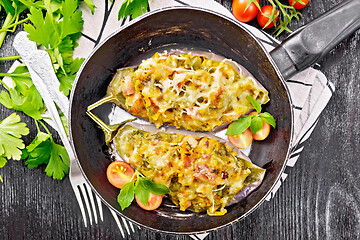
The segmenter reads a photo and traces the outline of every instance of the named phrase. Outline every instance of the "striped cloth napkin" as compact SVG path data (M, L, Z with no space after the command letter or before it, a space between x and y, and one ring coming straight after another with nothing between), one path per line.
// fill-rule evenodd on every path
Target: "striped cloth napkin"
M334 91L334 85L316 68L309 68L298 74L286 81L292 99L294 111L294 140L291 149L290 157L287 163L287 167L293 167L298 159L304 147L304 143L309 137L317 124L319 116L326 106ZM129 18L118 21L117 15L123 0L110 2L109 0L92 0L97 7L93 16L83 1L81 7L83 12L84 26L82 33L82 37L78 40L79 45L74 52L74 57L87 57L95 46L120 27L128 22ZM215 1L203 0L150 0L149 11L156 9L173 6L190 5L209 9L223 14L233 19L232 15L228 10ZM249 29L263 44L266 49L270 51L280 43L277 40L257 29L251 26L243 24L245 28ZM283 173L280 180L266 200L270 201L288 175ZM204 239L209 233L190 235L192 239ZM16 63L10 70L15 68L18 63Z

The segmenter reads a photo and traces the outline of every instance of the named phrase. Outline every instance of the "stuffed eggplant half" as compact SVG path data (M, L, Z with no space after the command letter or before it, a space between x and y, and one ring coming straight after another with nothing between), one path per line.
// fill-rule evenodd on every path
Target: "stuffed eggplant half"
M119 129L112 142L111 147L112 154L118 155L150 180L158 184L163 184L169 188L169 195L172 202L180 207L181 212L189 209L196 212L205 211L212 216L224 215L227 211L224 207L240 201L246 197L261 184L266 170L251 163L250 159L237 149L233 149L222 139L206 133L197 133L185 134L183 130L157 128L153 126L134 123L127 123Z
M232 61L211 53L203 52L197 53L179 50L173 52L155 53L151 58L143 60L139 67L119 69L108 87L106 97L100 103L111 101L124 108L135 116L147 119L158 127L166 124L192 131L212 131L215 127L234 121L254 108L247 99L247 95L260 104L264 104L269 101L268 92L244 68Z

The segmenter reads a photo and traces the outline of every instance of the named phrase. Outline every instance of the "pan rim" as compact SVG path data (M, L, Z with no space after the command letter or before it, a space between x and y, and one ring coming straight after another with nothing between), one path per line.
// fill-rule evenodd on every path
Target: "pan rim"
M118 215L135 224L145 228L150 229L156 232L166 233L178 235L202 234L221 229L237 222L245 218L258 208L266 199L276 186L285 170L287 162L290 156L290 152L293 141L294 127L294 111L292 107L292 101L289 90L281 73L278 67L268 51L267 51L263 45L251 31L241 25L243 24L221 13L215 12L215 11L199 7L189 6L174 6L172 7L167 7L150 11L140 16L124 25L109 35L94 48L82 64L76 76L70 96L70 104L68 113L69 118L68 122L69 128L69 134L71 146L75 155L76 161L84 178L91 188L104 204ZM191 232L175 232L156 229L139 223L123 214L106 201L93 186L84 171L78 158L73 139L73 134L71 125L73 101L75 90L82 72L84 68L92 57L108 40L116 35L120 32L145 19L150 16L166 11L171 11L173 10L193 10L200 11L218 16L239 27L254 39L272 65L286 92L290 107L290 122L291 122L289 143L287 147L286 156L280 171L277 177L272 185L262 198L248 211L238 218L223 225L204 230Z

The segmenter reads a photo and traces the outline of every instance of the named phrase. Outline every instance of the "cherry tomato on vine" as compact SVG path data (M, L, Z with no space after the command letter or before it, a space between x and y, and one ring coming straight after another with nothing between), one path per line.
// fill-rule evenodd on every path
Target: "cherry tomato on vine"
M298 0L298 1L295 2L296 1L294 0L289 0L289 5L294 7L296 9L301 9L308 5L309 1L310 0L300 0L304 3L302 3ZM294 2L296 3L294 5Z
M272 22L266 26L267 22L269 21L269 17L265 16L266 15L271 15L271 14L273 10L273 6L271 5L266 5L262 7L257 16L257 20L259 25L264 28L270 28L274 26L274 23ZM279 13L278 12L276 9L275 12L274 16L275 16ZM276 23L278 19L278 15L275 19L275 21Z
M247 5L250 0L233 0L232 7L232 11L235 18L241 22L248 22L255 18L259 10L257 6L252 2L246 10L246 7ZM256 0L258 4L259 4L259 0Z
M108 166L107 171L107 178L110 183L114 186L118 188L122 188L124 184L129 183L134 173L134 171L132 167L127 163L123 161L114 161Z
M163 195L156 195L152 193L151 192L148 201L146 202L146 206L135 196L136 201L139 206L145 210L147 210L149 211L157 209L161 204L162 203Z

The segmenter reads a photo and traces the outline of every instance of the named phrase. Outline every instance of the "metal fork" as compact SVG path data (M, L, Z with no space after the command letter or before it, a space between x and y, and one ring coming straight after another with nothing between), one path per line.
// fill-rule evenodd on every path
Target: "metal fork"
M94 218L95 224L98 224L98 220L94 196L95 196L96 201L101 221L103 221L103 213L102 204L100 198L96 195L94 195L91 188L87 183L82 175L79 167L77 164L75 159L70 159L70 169L69 178L80 208L85 226L86 228L87 224L86 212L87 212L91 226ZM127 234L130 235L130 229L134 234L134 228L132 223L127 221L126 219L117 215L113 210L109 209L124 239L126 235L123 227L125 227ZM84 202L85 202L86 210L87 210L85 213ZM119 217L122 221L122 225L120 222Z
M26 32L19 32L15 38L13 44L14 48L18 51L27 66L34 84L44 100L48 110L47 114L50 115L51 119L44 119L58 132L70 159L70 172L69 177L82 214L85 226L87 226L87 221L86 214L83 202L84 200L87 211L87 213L91 226L93 221L97 224L98 220L94 196L91 188L86 182L76 162L75 156L63 126L56 107L55 102L66 116L69 105L67 98L59 97L63 95L59 91L59 83L52 66L51 60L46 51L40 50L37 49L36 43L29 40ZM130 236L129 224L133 233L134 229L133 224L120 217L121 221L122 219L123 226L121 225L118 217L115 212L109 209L116 222L123 237L125 238L124 226L127 232ZM101 221L103 221L103 213L102 204L99 197L95 196Z

